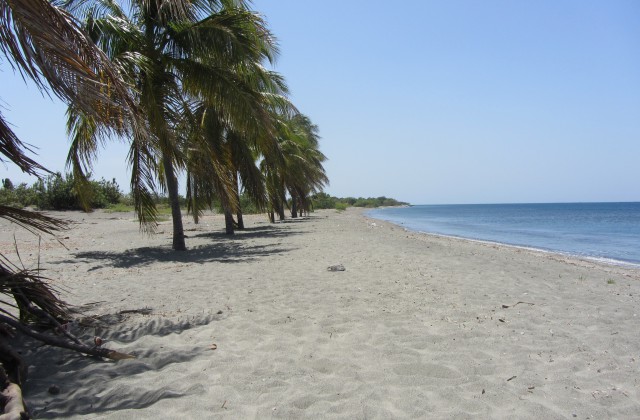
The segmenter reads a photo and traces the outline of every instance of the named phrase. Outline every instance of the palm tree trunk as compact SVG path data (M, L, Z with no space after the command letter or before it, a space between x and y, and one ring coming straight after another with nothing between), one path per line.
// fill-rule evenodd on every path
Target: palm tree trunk
M233 216L231 212L231 211L226 210L224 211L225 215L225 228L226 234L231 235L235 234L234 229L234 223Z
M275 223L275 215L273 210L271 210L268 215L269 215L270 224L271 223Z
M169 196L169 200L171 208L173 224L173 249L177 251L185 251L186 249L179 199L178 188L178 182L175 175L173 163L165 154L163 157L163 163L166 177L167 189Z
M282 221L286 220L285 219L285 213L284 206L283 202L278 202L277 207L277 211L279 216L279 220Z
M292 195L291 204L291 217L293 218L297 218L298 216L298 212L297 199L296 197Z
M237 171L236 172L234 190L238 202L237 219L237 229L242 230L244 229L244 225L242 211L240 201L239 186L238 175L239 175Z
M193 209L193 216L195 224L199 224L199 214L198 210L197 201L198 191L196 183L191 176L187 176L187 197L190 198L191 209Z

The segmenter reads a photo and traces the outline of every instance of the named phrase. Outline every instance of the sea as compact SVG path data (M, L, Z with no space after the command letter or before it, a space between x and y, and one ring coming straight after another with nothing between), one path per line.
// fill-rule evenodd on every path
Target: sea
M470 239L535 249L595 260L611 264L628 265L640 268L640 201L619 203L560 203L538 204L489 204L467 205L421 205L375 209L369 212L368 216L395 223L413 231Z

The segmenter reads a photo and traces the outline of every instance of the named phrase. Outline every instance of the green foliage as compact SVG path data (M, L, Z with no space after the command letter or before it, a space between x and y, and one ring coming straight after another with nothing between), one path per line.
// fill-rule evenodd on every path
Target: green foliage
M254 199L247 192L243 192L240 196L240 209L243 214L258 214L263 213L256 204ZM213 198L211 208L215 211L220 214L224 213L224 209L219 199L217 198Z
M96 195L100 195L100 198L104 204L101 208L106 207L111 204L115 204L119 202L122 195L119 189L119 186L114 178L110 181L106 181L104 178L97 182L93 181L93 189Z
M78 196L75 190L74 179L72 175L68 174L64 177L59 173L48 176L45 180L38 180L30 187L24 182L15 188L9 179L3 180L0 192L0 204L21 207L33 206L41 209L54 210L78 210L82 209ZM102 179L98 181L89 180L91 197L90 204L92 208L103 208L119 202L122 195L115 179L108 181Z
M348 204L343 202L336 202L335 207L335 209L339 211L343 211L347 209L348 208Z
M105 212L109 213L124 212L134 212L135 210L134 206L121 202L113 204L111 204L105 208Z
M320 192L312 196L312 205L314 209L327 209L336 208L339 199L333 197L328 194L323 192Z
M157 194L153 194L153 202L158 209L159 210L164 207L169 208L169 210L171 206L170 199L167 195L162 195L155 193ZM187 204L185 197L181 195L178 195L178 202L181 209L186 208ZM130 200L132 204L134 200ZM129 201L129 199L126 200Z
M240 195L240 207L243 214L257 214L261 213L261 212L249 195L245 192Z
M355 198L351 197L343 198L334 197L324 192L320 192L312 196L312 204L314 209L334 209L343 210L350 206L370 208L375 208L385 206L395 206L408 205L408 203L398 201L392 198L383 197L371 198Z
M60 173L47 177L46 181L42 182L37 182L36 186L39 192L37 196L37 205L40 209L59 210L65 210L80 209L81 207L78 202L77 195L74 190L73 179L69 174L64 179Z

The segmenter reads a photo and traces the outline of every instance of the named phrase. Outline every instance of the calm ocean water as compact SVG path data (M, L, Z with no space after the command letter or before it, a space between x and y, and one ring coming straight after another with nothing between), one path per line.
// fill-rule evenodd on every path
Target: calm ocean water
M411 230L533 248L607 261L614 263L625 263L640 266L640 203L569 203L563 204L438 205L422 205L403 208L389 208L372 210L367 215L399 224Z

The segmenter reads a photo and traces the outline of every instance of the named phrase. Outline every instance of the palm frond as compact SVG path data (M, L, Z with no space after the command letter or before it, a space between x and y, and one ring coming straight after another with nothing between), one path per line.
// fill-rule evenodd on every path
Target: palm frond
M6 157L12 162L19 167L22 171L31 175L40 176L45 172L50 172L26 154L29 152L34 153L29 147L20 141L5 120L1 112L0 113L0 154ZM0 161L5 161L1 157Z
M148 143L146 138L134 138L131 144L128 156L128 161L131 168L131 192L134 203L134 208L140 223L140 229L146 233L154 233L157 227L158 215L154 200L155 184L155 179L154 175L158 173L158 165L155 160L155 152L152 146Z
M56 231L65 230L68 226L69 222L57 218L51 217L35 211L21 209L9 206L0 205L0 218L8 220L37 235L38 231L53 235Z
M68 309L67 304L58 297L52 287L47 281L48 279L40 275L39 271L34 270L22 269L16 266L0 254L0 293L15 299L19 308L22 304L35 305L47 314L56 318L62 319L68 317ZM18 317L12 313L4 312L9 316L17 319Z
M128 129L133 131L141 129L138 119L139 114L129 93L128 87L124 85L117 71L108 59L79 27L72 16L46 0L2 0L0 4L0 50L7 58L11 66L19 71L23 77L32 79L40 89L45 91L49 89L67 103L72 103L97 120L115 130L123 132Z
M93 118L70 106L67 111L67 133L71 138L71 144L67 159L66 165L71 168L74 181L74 188L81 204L85 211L89 211L91 206L92 188L87 174L90 173L93 161L96 157L100 141L98 127Z

